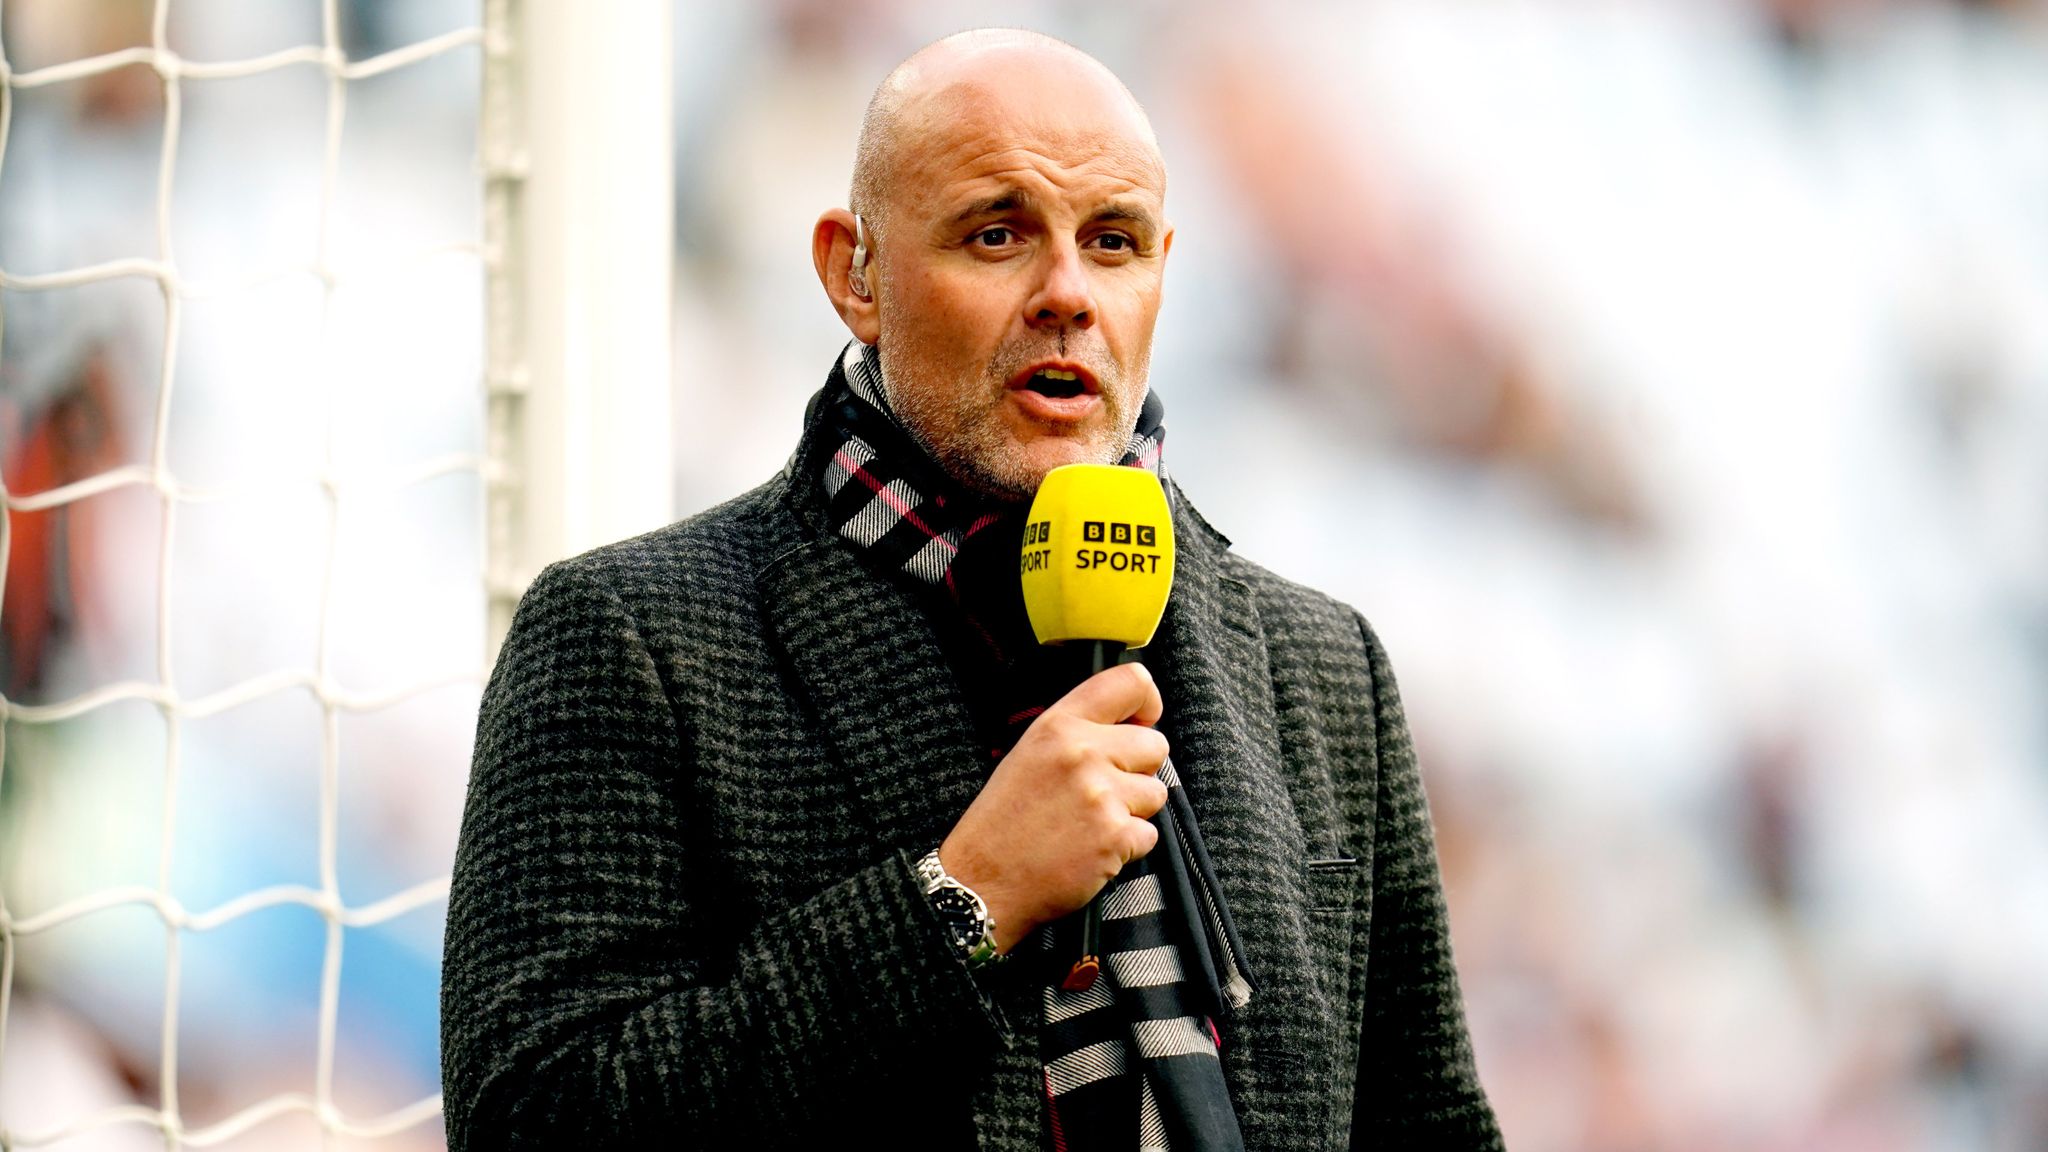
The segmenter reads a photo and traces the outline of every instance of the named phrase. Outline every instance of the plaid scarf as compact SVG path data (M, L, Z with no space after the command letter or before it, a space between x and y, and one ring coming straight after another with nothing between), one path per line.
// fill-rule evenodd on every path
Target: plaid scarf
M1060 985L1081 944L1078 914L1047 926L1016 948L1017 960L1042 981L1040 1048L1053 1146L1063 1152L1115 1149L1242 1152L1243 1143L1222 1073L1216 1019L1248 1003L1253 990L1244 969L1242 950L1177 772L1169 759L1158 774L1168 788L1168 804L1152 819L1160 835L1153 853L1132 863L1103 891L1103 977L1084 990L1068 991ZM977 500L948 478L897 424L886 403L877 349L854 341L841 359L844 392L829 386L811 412L824 447L821 479L831 524L871 565L942 589L965 610L955 575L963 549L1001 546L1021 511ZM1011 705L1002 708L1011 744L1070 682L1022 675L1008 677ZM1163 478L1163 403L1148 391L1121 464L1146 468ZM995 663L1016 672L1024 661L1006 659L992 626L966 613ZM1014 572L1014 539L1005 564L977 570Z
M839 362L850 396L820 396L822 413L834 421L826 436L838 445L825 459L823 482L831 522L875 567L905 573L925 583L943 587L958 600L951 567L966 539L992 526L1006 510L973 498L945 476L899 426L887 406L877 348L852 341ZM1149 391L1121 463L1147 468L1163 479L1163 404Z

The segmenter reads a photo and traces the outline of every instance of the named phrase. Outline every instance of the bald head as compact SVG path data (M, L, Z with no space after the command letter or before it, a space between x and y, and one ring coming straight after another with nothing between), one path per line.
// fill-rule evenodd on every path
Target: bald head
M897 66L877 88L863 117L848 205L876 233L886 226L893 190L901 186L904 166L922 161L957 125L962 111L992 112L1006 105L1027 108L1034 98L1054 93L1094 101L1126 124L1131 147L1145 153L1132 158L1156 168L1161 189L1166 175L1153 130L1141 106L1125 85L1099 61L1064 41L1036 32L1019 29L977 29L957 33L927 45Z
M812 229L812 260L829 299L854 338L877 349L886 401L901 424L960 484L1001 499L1026 500L1051 468L1078 462L1114 463L1127 446L1147 386L1151 341L1173 234L1164 212L1165 173L1151 125L1127 89L1103 65L1069 45L1035 33L1002 30L964 33L935 42L897 67L877 90L865 118L849 210L827 208ZM864 249L855 212L867 226Z

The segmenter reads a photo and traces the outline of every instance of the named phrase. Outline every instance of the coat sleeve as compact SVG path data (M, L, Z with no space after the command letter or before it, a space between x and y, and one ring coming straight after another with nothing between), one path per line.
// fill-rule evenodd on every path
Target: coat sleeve
M465 813L454 865L444 955L441 1034L449 1148L650 1146L673 1132L732 1147L807 1126L832 1102L893 1068L941 1066L1000 1043L1000 1027L964 966L950 950L906 860L892 854L743 931L720 931L708 901L692 899L720 881L693 851L678 779L692 757L651 655L623 602L572 561L547 570L524 597L484 696Z
M1446 913L1427 802L1390 663L1375 633L1360 619L1373 689L1379 771L1375 823L1368 975L1352 1126L1352 1148L1500 1149L1503 1144L1493 1112L1478 1079L1450 945Z

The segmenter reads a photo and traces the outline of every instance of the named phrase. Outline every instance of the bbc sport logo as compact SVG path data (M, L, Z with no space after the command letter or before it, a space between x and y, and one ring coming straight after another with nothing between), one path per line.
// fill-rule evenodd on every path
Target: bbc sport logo
M1046 521L1027 523L1023 545L1028 547L1041 543L1049 542L1051 533L1051 521Z
M1084 521L1083 526L1083 542L1128 545L1134 544L1139 547L1157 547L1156 525L1134 524L1116 522Z

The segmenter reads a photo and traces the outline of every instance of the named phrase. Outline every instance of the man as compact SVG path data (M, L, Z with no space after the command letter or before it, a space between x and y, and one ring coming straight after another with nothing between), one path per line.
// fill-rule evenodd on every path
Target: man
M1163 164L1143 111L1099 62L1034 33L975 31L929 45L890 75L868 109L848 211L826 211L812 235L817 272L854 338L812 406L790 467L764 487L690 521L550 567L526 595L485 698L450 907L444 987L445 1094L451 1147L634 1145L677 1130L718 1146L805 1147L869 1141L905 1148L1495 1148L1499 1136L1471 1065L1420 784L1385 655L1353 611L1239 560L1175 491L1180 553L1173 603L1145 661L1107 669L1073 688L1030 642L1015 579L1023 504L1049 469L1078 461L1159 467L1160 405L1147 391L1150 344L1168 251ZM1063 988L1081 907L1104 889L1102 978Z

